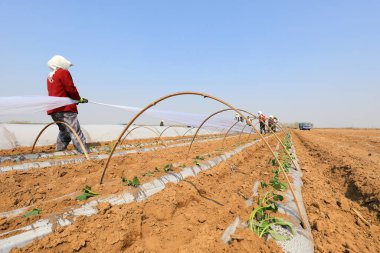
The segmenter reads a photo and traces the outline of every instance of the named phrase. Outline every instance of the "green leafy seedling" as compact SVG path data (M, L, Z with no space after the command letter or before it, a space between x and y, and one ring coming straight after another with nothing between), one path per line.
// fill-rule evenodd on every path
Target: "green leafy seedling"
M263 188L263 189L267 187L268 187L267 183L266 183L263 181L261 181L260 184L261 184L261 188Z
M125 184L123 185L137 187L140 185L140 182L137 176L136 176L131 180L126 179L128 178L122 177L122 182Z
M129 186L138 187L140 184L139 180L137 176L135 176L132 180L128 180L128 184L127 185Z
M166 172L173 171L173 165L171 164L166 164L164 167L164 171Z
M194 159L199 160L204 160L204 157L202 156L197 155Z
M99 195L99 194L93 191L91 191L91 187L86 185L82 190L83 192L83 194L77 197L75 198L80 201L85 200L94 196Z
M24 214L23 217L25 217L25 218L33 216L38 215L41 213L41 210L37 208L33 208L32 210Z
M154 175L154 172L150 171L149 171L145 173L142 173L142 176L145 176L143 177L148 176L149 177Z
M279 177L275 177L271 179L269 184L276 190L279 191L285 191L288 187L289 186L285 183L280 182L278 178Z

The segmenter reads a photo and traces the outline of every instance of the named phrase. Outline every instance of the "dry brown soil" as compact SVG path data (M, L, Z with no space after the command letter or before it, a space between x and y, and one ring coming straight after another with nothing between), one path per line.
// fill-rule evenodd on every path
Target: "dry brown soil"
M99 213L90 217L79 217L73 225L61 228L57 228L55 232L19 250L12 250L16 252L71 252L75 251L86 252L212 252L282 252L273 241L265 242L247 229L238 231L231 245L224 244L220 238L226 228L239 216L244 220L248 219L251 209L245 203L245 198L252 194L252 186L256 180L268 180L271 173L270 154L263 143L258 143L208 171L201 173L196 177L192 177L177 184L169 184L166 189L145 201L118 206L111 206L107 204L98 204ZM150 162L155 157L139 158L135 161L123 158L114 161L112 168L125 167L135 172L129 175L136 174L139 169ZM172 162L177 159L183 160L183 154L179 148L159 154L154 151L154 155L166 160L160 163ZM118 170L114 169L114 173L109 173L108 180L117 174ZM214 148L211 141L207 146L209 152ZM273 138L269 140L273 148L277 143ZM202 147L197 147L194 154L203 151ZM136 162L139 166L133 167Z
M107 204L99 204L99 213L90 217L79 217L73 225L57 229L54 233L14 252L106 252L280 252L279 248L271 241L265 242L246 229L237 231L231 245L226 245L219 239L227 227L238 215L244 220L248 219L251 209L246 206L244 196L250 196L253 183L257 180L269 180L271 167L268 162L271 157L263 143L259 143L208 171L177 184L170 184L166 189L143 202L111 207ZM303 198L314 236L316 252L380 252L379 182L380 152L380 130L326 129L315 129L311 131L293 131L293 140L304 176ZM109 193L121 191L115 182L123 175L129 177L168 163L188 163L193 161L184 159L184 150L176 149L133 157L116 158L112 164L104 187L97 185L90 173L98 174L100 164L68 165L55 170L50 176L48 170L40 175L35 174L34 180L38 180L39 176L57 180L65 176L59 176L60 170L70 173L71 184L80 186L86 183L92 183L102 191ZM207 144L204 150L200 144L191 156L202 154L218 155L212 152L221 144ZM278 143L273 139L270 142L273 147ZM59 189L65 188L63 184L55 186ZM66 192L80 189L75 187ZM26 175L21 181L28 180ZM12 203L8 206L14 207Z
M303 196L314 238L316 252L380 252L379 203L380 197L380 130L329 129L315 129L311 131L294 131L293 139L297 153L304 175L303 179L304 183ZM356 213L355 209L370 225L369 227Z
M129 187L122 183L121 178L125 177L131 180L134 176L138 176L140 183L145 183L161 176L166 173L164 169L166 164L174 164L173 169L173 173L181 170L181 165L193 166L195 161L194 157L201 156L206 160L232 149L237 145L250 140L246 138L240 138L236 136L226 140L224 149L221 148L223 144L221 140L211 140L206 143L199 142L195 142L189 156L187 157L188 146L163 149L158 151L132 154L126 156L113 158L107 171L104 184L99 186L99 180L105 161L86 161L80 164L76 164L35 169L31 169L26 171L14 171L0 174L0 212L10 211L19 208L27 207L27 211L36 208L41 209L43 214L26 219L19 216L6 219L0 219L0 232L6 232L27 225L43 217L56 213L61 213L73 207L85 203L74 199L81 194L81 189L86 185L91 186L93 190L101 194L100 197L109 194L116 194L122 192ZM151 172L147 176L146 172Z

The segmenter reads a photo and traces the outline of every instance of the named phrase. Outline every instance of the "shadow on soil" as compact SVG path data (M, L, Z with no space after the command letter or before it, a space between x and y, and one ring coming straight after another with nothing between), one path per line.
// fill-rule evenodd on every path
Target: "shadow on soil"
M352 173L352 167L348 165L340 166L335 166L335 165L331 167L331 172L334 174L338 174L344 178L344 185L347 189L346 190L345 196L351 200L359 203L363 206L367 207L368 209L377 213L377 218L380 219L380 202L378 198L374 195L372 194L363 194L360 190L355 183L355 180L351 177Z

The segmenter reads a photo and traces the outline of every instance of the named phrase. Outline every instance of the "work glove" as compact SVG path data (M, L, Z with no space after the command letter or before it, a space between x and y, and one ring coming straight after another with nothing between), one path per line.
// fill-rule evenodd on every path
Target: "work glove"
M88 100L84 98L79 98L81 99L77 102L82 103L88 103Z

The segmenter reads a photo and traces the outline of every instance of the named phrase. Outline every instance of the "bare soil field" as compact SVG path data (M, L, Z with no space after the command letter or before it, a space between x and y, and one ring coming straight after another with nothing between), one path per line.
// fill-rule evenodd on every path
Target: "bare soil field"
M171 183L162 191L141 202L112 206L106 203L98 204L99 213L91 216L80 216L72 225L55 228L54 232L20 249L13 249L12 252L192 252L283 252L274 241L260 238L248 229L237 229L229 245L222 242L221 237L224 231L238 216L247 221L252 210L245 202L252 193L252 186L256 180L270 180L272 168L272 156L262 141L209 170L175 184ZM316 129L311 131L292 131L292 137L303 174L303 198L314 238L316 252L380 252L379 182L380 152L380 130ZM10 231L32 223L39 219L86 202L75 200L84 185L89 185L102 195L118 193L134 188L121 184L121 177L131 178L137 175L142 184L167 173L163 168L172 163L172 172L180 171L182 165L195 164L197 156L208 159L248 142L248 138L235 136L227 139L225 149L221 149L222 141L210 139L206 142L196 142L189 156L186 155L188 146L169 148L113 158L102 186L98 182L104 160L93 160L77 164L10 172L0 174L0 212L26 207L37 207L44 211L39 215L27 218L19 216L8 219L0 219L0 232ZM24 153L24 148L7 152L3 150L2 155ZM271 136L268 140L273 149L279 143ZM185 143L185 138L170 138L174 141ZM145 142L137 139L133 144L140 144ZM37 151L46 151L43 146ZM110 143L100 143L101 147Z
M114 157L107 172L104 184L99 185L99 180L105 160L93 160L85 161L79 164L72 164L61 166L54 166L23 171L12 171L0 174L0 212L12 211L18 208L26 208L30 210L37 208L44 211L40 215L25 219L19 216L6 219L0 219L0 231L5 232L16 229L29 224L41 218L55 213L64 211L83 202L75 200L76 196L80 195L82 188L86 185L91 186L93 190L104 195L123 192L126 188L120 179L124 177L130 179L137 175L141 184L168 173L179 171L183 166L194 165L197 156L203 159L210 159L237 146L250 141L257 137L252 135L250 139L237 136L226 139L225 143L220 139L211 139L204 143L199 140L194 143L191 152L187 156L188 146L170 148L170 147L152 152L136 153L121 157ZM177 142L182 143L184 138L177 138ZM10 152L12 154L21 152L17 149ZM45 158L38 161L50 160L52 158ZM65 158L76 157L78 156L65 156ZM140 142L133 141L133 143L143 143L140 139ZM40 150L46 151L41 146ZM27 148L19 148L23 151Z
M119 206L111 206L107 204L98 205L100 212L90 217L81 217L74 224L67 227L57 229L55 233L33 243L18 251L27 252L47 252L53 250L57 252L62 252L79 250L83 252L103 251L116 252L124 251L131 252L250 252L254 249L258 252L282 252L273 241L265 241L246 229L236 236L243 239L236 240L230 245L224 244L220 239L223 232L230 223L239 215L248 220L251 209L246 206L244 196L250 196L253 182L259 178L265 179L269 177L270 166L268 162L271 156L262 143L251 147L247 151L237 155L228 161L217 166L211 170L176 184L172 184L160 193L143 202ZM275 146L276 142L272 139L271 144Z
M380 213L380 180L380 130L329 129L316 129L311 131L294 131L293 139L304 175L303 179L304 183L303 196L309 219L311 224L317 252L380 252ZM370 225L366 225L365 219ZM360 214L364 219L359 218Z

